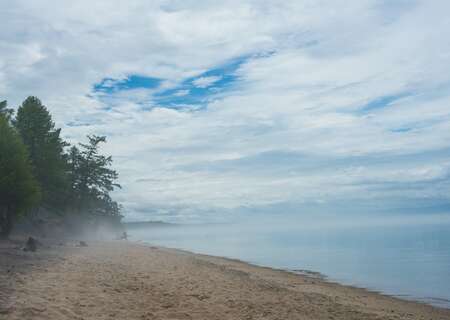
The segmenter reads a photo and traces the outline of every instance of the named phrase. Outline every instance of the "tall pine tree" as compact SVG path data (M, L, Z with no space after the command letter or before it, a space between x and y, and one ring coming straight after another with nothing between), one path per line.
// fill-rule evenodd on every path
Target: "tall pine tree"
M99 153L100 144L106 142L106 136L88 136L89 144L80 144L80 149L74 146L70 150L68 160L70 171L70 177L72 194L76 197L75 202L78 206L80 210L87 211L94 213L98 210L103 211L103 210L118 211L118 207L110 198L109 193L117 187L120 188L119 184L115 183L118 177L117 172L110 168L112 161L111 156L105 156Z
M68 159L71 190L70 196L72 207L78 212L84 214L87 219L96 223L107 223L115 227L119 226L122 217L120 213L121 207L118 203L112 200L109 193L116 188L120 188L120 185L115 182L118 176L117 172L111 168L112 160L111 156L105 156L101 154L99 150L100 144L106 142L105 136L93 136L88 136L89 144L80 144L80 149L74 146L69 150Z
M26 148L19 136L11 126L6 118L5 114L0 114L0 237L7 238L11 231L15 218L24 212L39 201L40 194L38 186L32 174L32 168L29 162Z
M18 109L14 124L28 150L33 169L33 173L37 180L42 190L42 205L53 210L64 209L67 187L67 164L63 150L66 144L60 137L60 129L56 129L55 125L49 112L39 99L31 96L26 99Z

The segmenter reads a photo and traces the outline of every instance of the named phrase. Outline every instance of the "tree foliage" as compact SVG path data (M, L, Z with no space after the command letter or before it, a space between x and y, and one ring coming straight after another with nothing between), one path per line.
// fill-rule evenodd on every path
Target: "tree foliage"
M82 221L108 222L118 225L122 217L120 213L121 206L111 198L110 193L116 188L121 188L116 182L119 173L112 169L112 158L101 154L100 145L106 142L106 137L93 135L88 137L88 143L82 143L67 150L68 144L61 137L61 130L56 128L49 111L37 97L28 97L18 109L15 118L13 110L8 108L6 101L0 101L0 234L7 235L11 229L12 223L15 217L24 212L37 212L39 208L44 207L51 212L73 216L78 214Z
M5 115L0 115L0 226L1 230L0 235L7 238L11 230L14 218L38 202L40 196L40 192L37 184L32 174L32 169L28 159L27 151L19 136L10 125L7 120Z
M78 208L81 212L88 213L94 216L111 217L120 218L120 207L116 202L112 200L109 194L115 188L120 188L120 185L115 182L118 178L118 174L115 170L111 169L112 161L112 157L101 155L99 149L101 143L106 143L106 136L88 136L89 144L79 143L80 149L74 146L70 149L68 157L68 162L70 170L70 178L72 201Z
M65 194L67 188L66 169L66 161L64 153L64 148L67 144L60 138L61 129L55 129L55 125L49 112L37 97L28 97L18 109L16 118L13 122L23 141L27 147L29 152L31 162L33 166L33 173L37 180L42 190L43 199L43 205L52 209L60 209L64 206Z
M0 101L0 115L1 115L8 121L10 121L13 115L13 109L7 107L7 102L5 99L4 101Z

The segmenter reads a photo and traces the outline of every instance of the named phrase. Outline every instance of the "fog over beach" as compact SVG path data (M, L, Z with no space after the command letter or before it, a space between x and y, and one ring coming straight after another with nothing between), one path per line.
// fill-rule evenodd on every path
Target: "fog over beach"
M449 0L221 0L106 0L50 1L0 0L0 279L0 319L335 319L450 319L450 45Z

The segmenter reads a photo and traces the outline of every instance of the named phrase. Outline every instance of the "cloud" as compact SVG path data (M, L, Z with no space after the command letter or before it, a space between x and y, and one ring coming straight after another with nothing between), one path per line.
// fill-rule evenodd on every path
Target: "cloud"
M190 91L188 90L179 90L175 92L174 95L174 96L179 97L187 96L188 95Z
M281 203L314 203L376 200L387 204L394 198L406 204L416 199L449 200L450 100L450 44L446 40L450 35L446 14L450 6L446 1L277 1L143 1L78 1L68 6L48 0L28 1L5 1L0 4L0 19L9 27L0 29L0 96L16 106L29 94L38 95L48 107L69 141L81 141L86 134L106 134L110 140L104 151L113 154L123 188L114 195L125 205L127 217L171 211L170 216L199 216L245 208L262 208Z
M199 88L205 88L209 87L220 80L221 80L221 77L217 76L210 76L208 77L200 77L192 81L193 85Z

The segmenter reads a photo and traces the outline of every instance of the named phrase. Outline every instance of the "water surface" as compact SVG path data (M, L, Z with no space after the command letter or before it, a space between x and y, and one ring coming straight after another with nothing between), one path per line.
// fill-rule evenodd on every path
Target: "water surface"
M402 219L392 220L386 223L371 223L355 224L329 223L320 225L304 224L296 220L280 222L275 220L229 224L182 225L135 228L129 228L131 239L168 247L184 249L195 252L238 259L259 265L292 270L312 270L326 275L330 280L382 292L388 294L430 303L438 306L450 308L450 220L440 218L433 220L419 220L412 223Z

